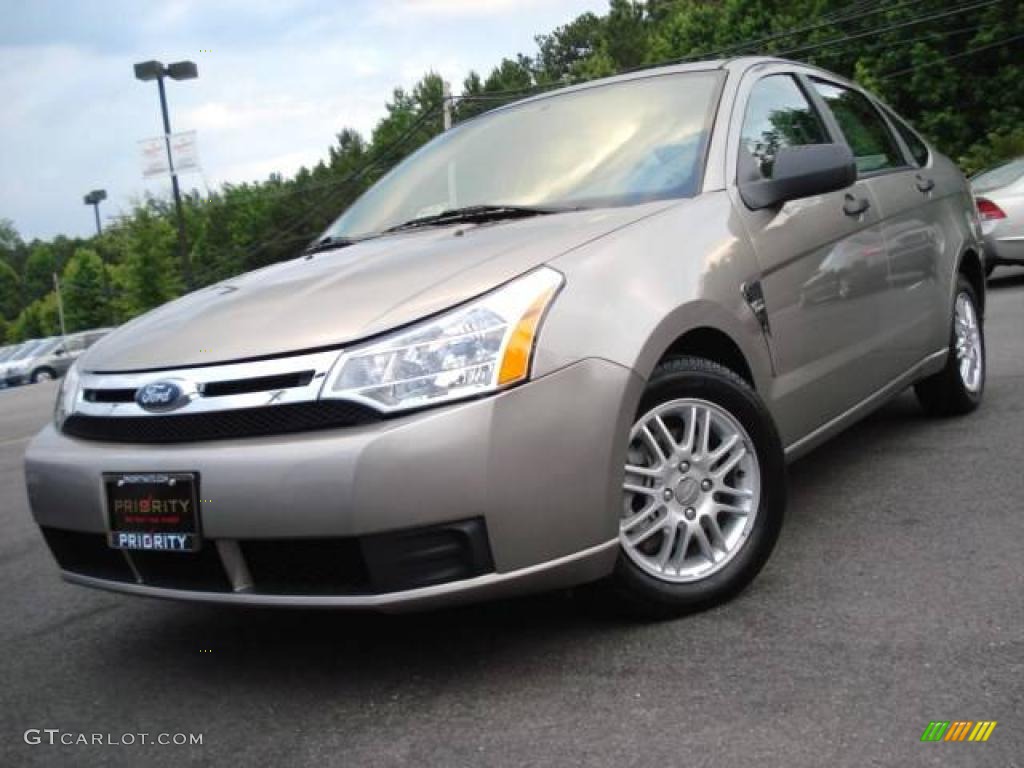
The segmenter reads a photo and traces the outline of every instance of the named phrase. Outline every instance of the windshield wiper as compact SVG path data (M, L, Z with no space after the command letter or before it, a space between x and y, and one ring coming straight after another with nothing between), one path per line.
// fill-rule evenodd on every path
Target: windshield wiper
M335 250L353 245L372 238L374 236L354 238L339 236L326 236L308 246L301 254L308 257L314 254L326 251Z
M551 214L580 210L578 207L562 206L530 206L518 205L486 204L450 209L436 214L415 218L384 230L385 233L430 226L441 226L454 223L477 222Z

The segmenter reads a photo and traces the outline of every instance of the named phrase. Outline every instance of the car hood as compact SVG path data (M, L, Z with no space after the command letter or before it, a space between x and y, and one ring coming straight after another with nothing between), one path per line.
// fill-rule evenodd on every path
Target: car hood
M653 214L674 203L665 201L621 208L579 211L516 220L415 230L283 262L209 286L156 309L124 325L95 344L79 358L81 369L94 372L125 372L213 364L341 345L388 331L460 303L582 245Z

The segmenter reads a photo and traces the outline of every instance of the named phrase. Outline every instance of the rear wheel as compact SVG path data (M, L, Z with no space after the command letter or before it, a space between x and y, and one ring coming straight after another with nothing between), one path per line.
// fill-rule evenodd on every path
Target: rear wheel
M968 280L961 275L958 279L957 292L954 304L948 357L945 367L939 372L917 383L914 388L918 398L925 410L931 414L941 416L964 414L974 410L981 403L986 377L986 360L984 334L978 299L974 289Z
M647 616L668 617L710 607L734 596L755 577L771 553L780 531L785 503L785 469L781 443L765 406L745 381L728 369L702 358L680 357L663 361L651 377L629 437L623 489L623 508L620 520L620 555L613 578L613 588L629 607Z

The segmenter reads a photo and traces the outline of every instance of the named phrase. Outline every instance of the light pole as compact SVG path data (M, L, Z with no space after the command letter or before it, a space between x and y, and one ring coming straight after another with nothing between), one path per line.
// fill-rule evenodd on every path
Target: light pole
M99 203L107 198L107 194L105 190L100 189L92 191L84 196L83 201L86 205L92 205L94 208L95 220L97 235L102 235L102 230L100 216L98 210Z
M170 141L171 132L164 83L165 76L175 80L195 79L198 75L197 66L193 61L180 61L165 66L159 61L152 60L135 64L134 69L135 77L142 81L156 80L158 84L169 169L172 181L172 188L176 211L180 255L185 283L188 290L193 288L192 271L185 230L185 223L177 175L174 169Z

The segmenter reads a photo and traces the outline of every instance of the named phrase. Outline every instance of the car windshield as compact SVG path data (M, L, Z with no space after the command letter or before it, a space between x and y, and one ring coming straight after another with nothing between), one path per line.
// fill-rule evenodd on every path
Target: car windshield
M28 342L18 349L10 358L13 361L26 359L26 358L40 350L47 340L39 340L37 341Z
M0 362L3 362L9 359L17 349L16 345L0 350Z
M494 111L460 125L429 142L374 185L323 233L328 237L355 238L378 233L408 221L453 210L479 206L526 206L542 208L568 208L629 205L658 199L693 196L697 193L721 72L699 71L650 77L590 87L552 95Z
M971 185L976 192L983 192L1007 186L1016 182L1024 176L1024 156L997 167L981 173L971 179Z

